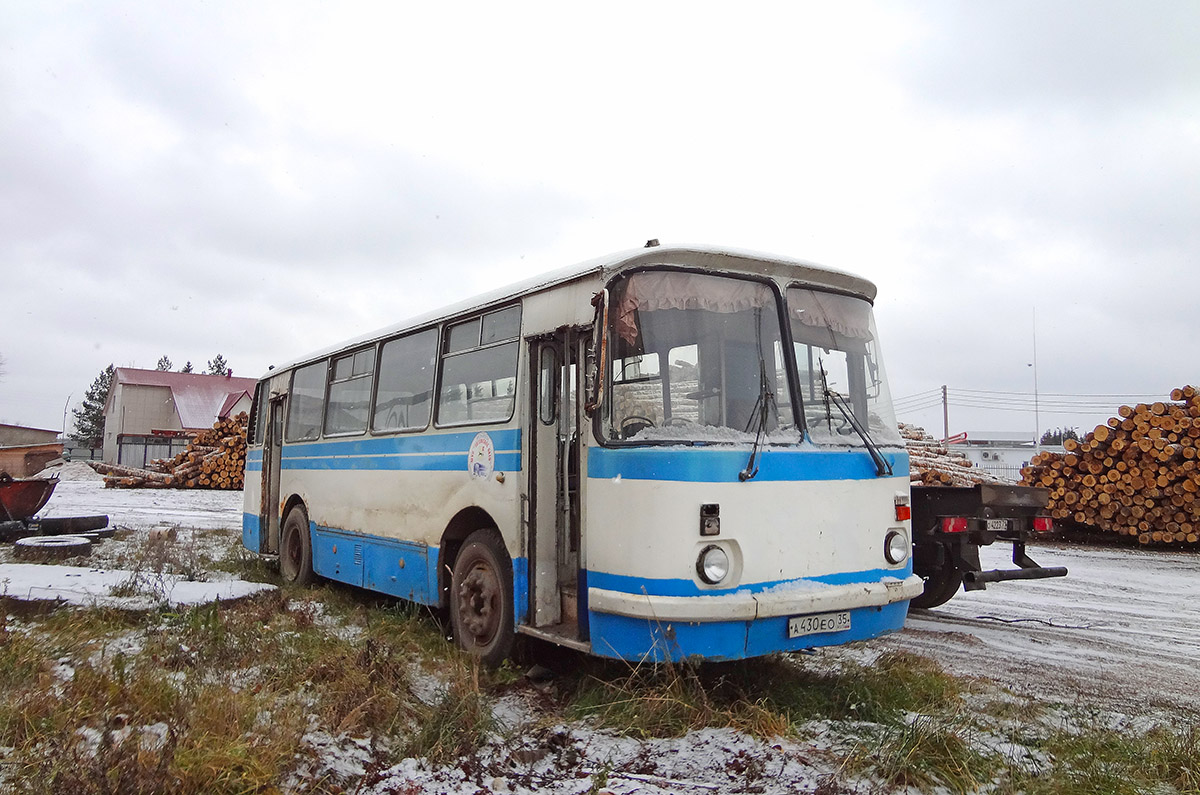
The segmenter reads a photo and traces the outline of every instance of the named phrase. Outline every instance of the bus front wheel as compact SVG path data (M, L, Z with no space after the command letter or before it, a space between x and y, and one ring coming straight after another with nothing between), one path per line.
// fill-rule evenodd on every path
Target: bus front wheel
M480 659L487 666L498 666L509 654L513 645L515 631L511 561L497 532L489 528L475 531L467 538L454 563L450 593L450 611L454 637L461 648Z
M311 585L315 578L312 562L312 550L308 519L305 510L301 507L295 507L288 514L282 527L280 549L280 573L286 583L301 586Z

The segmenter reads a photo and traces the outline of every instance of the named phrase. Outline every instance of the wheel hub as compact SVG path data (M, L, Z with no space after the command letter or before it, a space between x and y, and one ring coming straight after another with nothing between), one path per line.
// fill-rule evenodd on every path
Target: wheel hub
M498 614L495 608L496 600L499 595L499 585L495 577L485 566L475 566L462 580L458 589L458 613L461 625L475 640L485 642L494 634L498 619Z

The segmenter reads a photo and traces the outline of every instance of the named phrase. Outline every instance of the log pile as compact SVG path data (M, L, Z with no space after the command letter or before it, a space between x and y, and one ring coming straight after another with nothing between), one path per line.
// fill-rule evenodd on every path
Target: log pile
M910 461L910 481L912 485L969 487L982 483L1005 482L1004 479L976 466L961 452L930 436L922 428L901 423L899 429L905 441Z
M1055 519L1136 539L1141 544L1195 545L1200 542L1200 390L1189 385L1171 391L1171 401L1120 407L1116 415L1078 441L1069 438L1064 444L1065 453L1042 452L1035 456L1022 472L1025 483L1051 489L1050 512Z
M152 461L148 469L138 469L95 462L91 463L94 469L105 476L105 486L109 488L191 488L237 490L242 489L246 454L246 436L247 414L243 412L234 417L218 421L211 429L200 432L190 441L186 450L171 458Z

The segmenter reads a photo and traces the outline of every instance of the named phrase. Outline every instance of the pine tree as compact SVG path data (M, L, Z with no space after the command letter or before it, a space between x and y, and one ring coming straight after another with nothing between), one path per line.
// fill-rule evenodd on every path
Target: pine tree
M1053 430L1047 430L1040 439L1040 444L1045 445L1062 445L1068 439L1080 440L1076 427L1068 427L1066 428L1056 428Z
M180 370L181 373L193 373L193 366L191 362L187 361L183 367Z
M171 371L173 364L167 355L163 355L158 361L156 368L157 371Z
M209 360L206 374L222 376L226 375L229 371L228 365L222 354L218 354L213 360Z
M76 425L70 438L82 445L97 447L102 444L104 431L104 409L108 394L115 375L115 367L110 363L97 377L85 394L82 405L73 410Z

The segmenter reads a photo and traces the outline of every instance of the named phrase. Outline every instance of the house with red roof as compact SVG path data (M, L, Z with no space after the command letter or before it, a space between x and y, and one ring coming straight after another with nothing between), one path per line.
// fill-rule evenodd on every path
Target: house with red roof
M103 461L141 468L154 459L171 457L185 448L190 435L212 427L217 421L250 409L255 379L176 372L117 367L104 409L105 427L103 442Z

